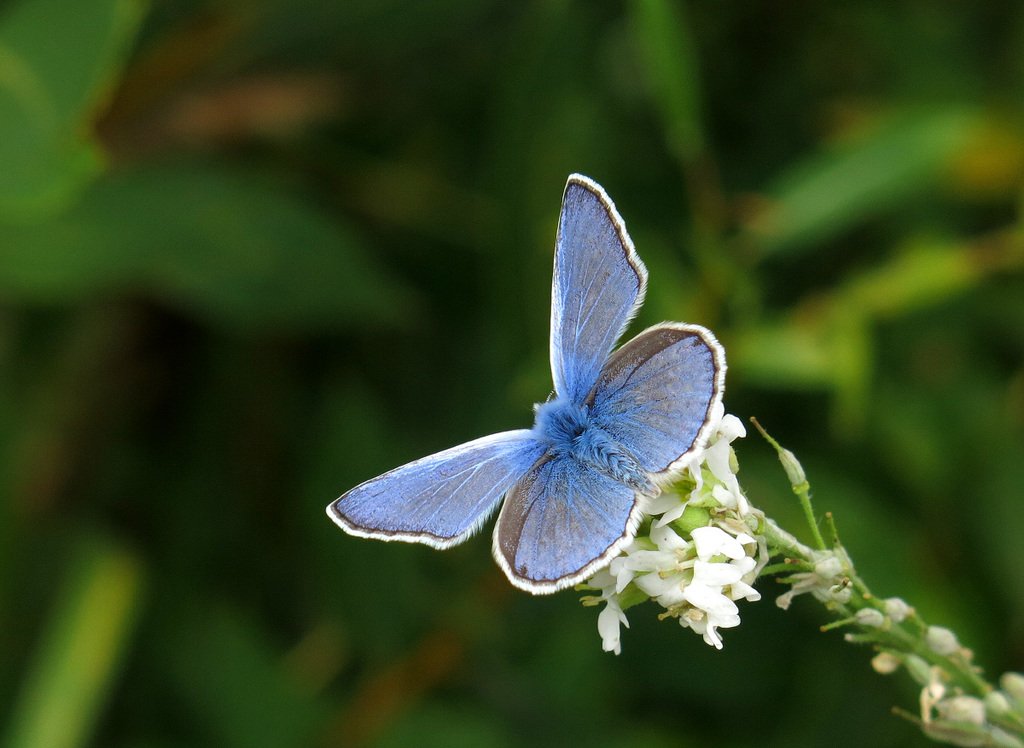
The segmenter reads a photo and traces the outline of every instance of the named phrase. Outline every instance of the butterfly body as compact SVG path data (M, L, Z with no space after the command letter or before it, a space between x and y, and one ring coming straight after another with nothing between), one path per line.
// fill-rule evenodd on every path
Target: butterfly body
M656 496L660 491L636 460L599 425L600 414L592 414L592 406L576 404L561 398L557 398L536 406L536 421L533 431L539 441L548 445L549 458L571 459L595 469L646 496Z
M584 176L571 175L566 186L556 238L550 348L555 393L547 402L535 406L535 426L479 439L421 459L360 484L328 506L328 515L345 531L358 536L422 543L443 549L464 541L501 505L492 545L494 558L513 584L532 593L547 593L579 583L607 564L634 536L642 517L642 499L654 496L706 443L724 392L725 354L709 330L696 325L665 323L647 329L613 352L614 345L643 299L648 275L612 202L601 187Z

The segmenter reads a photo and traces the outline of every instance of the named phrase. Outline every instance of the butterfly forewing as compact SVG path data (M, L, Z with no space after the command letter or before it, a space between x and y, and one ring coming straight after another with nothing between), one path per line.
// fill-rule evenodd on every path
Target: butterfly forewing
M724 383L725 363L722 349L710 332L700 326L666 323L645 330L616 351L607 362L589 399L593 421L635 458L642 468L652 474L665 473L694 450L704 446L714 406L721 401Z
M469 537L492 512L508 489L541 457L545 449L528 430L516 430L485 437L412 462L366 482L347 492L328 507L328 513L339 526L353 534L382 539L424 543L439 548L450 547Z
M550 351L552 372L556 393L572 402L580 404L594 386L605 361L643 297L647 274L629 239L620 216L602 188L585 177L574 175L569 178L564 194L556 241L553 282Z

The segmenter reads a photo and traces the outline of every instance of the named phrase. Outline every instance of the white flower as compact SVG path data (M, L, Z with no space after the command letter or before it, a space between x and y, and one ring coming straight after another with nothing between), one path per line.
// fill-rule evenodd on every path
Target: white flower
M776 605L784 610L788 609L794 598L800 594L811 593L818 599L824 601L835 600L839 602L849 601L852 593L849 587L844 583L842 563L833 551L819 551L815 553L817 559L813 571L792 574L793 583L790 589L776 599Z
M598 616L598 631L602 639L602 649L607 652L613 652L617 655L621 653L620 624L629 627L628 621L623 611L617 594L615 590L616 580L607 568L596 573L589 581L590 585L600 589L602 594L599 599L591 598L591 604L596 604L601 601L605 602L605 606Z
M694 529L690 534L696 546L697 555L702 561L706 561L717 555L724 555L731 559L739 559L745 557L746 553L742 542L754 542L752 538L744 534L739 538L735 538L716 526L708 526Z
M717 631L718 628L731 628L739 625L738 607L732 601L716 592L701 585L693 585L688 588L688 601L694 605L694 612L701 611L704 615L700 617L688 616L680 616L680 623L689 627L702 636L706 643L718 649L723 649L723 643Z
M765 539L751 535L751 510L736 478L737 465L730 443L746 433L742 423L719 405L712 415L714 425L708 448L692 457L683 470L681 481L688 484L679 492L668 490L657 497L643 500L642 509L652 519L623 552L589 580L589 586L599 589L602 594L584 599L585 604L604 604L597 621L604 651L621 652L620 626L629 624L622 610L622 595L635 595L637 589L665 609L664 617L678 617L680 624L701 635L708 644L720 649L723 645L719 630L740 625L738 600L757 601L761 596L751 585L768 558ZM700 510L683 524L677 523L692 503ZM680 528L707 523L688 532Z
M725 415L719 423L716 438L705 451L704 460L712 474L721 484L713 489L714 498L725 507L737 509L741 516L749 513L749 505L739 485L734 469L731 442L738 437L745 436L746 432L742 423L735 416ZM698 479L696 491L701 490L701 483Z
M652 527L649 538L657 545L657 550L639 550L629 555L626 565L636 572L647 572L635 579L637 586L665 608L670 608L683 602L683 590L692 576L692 569L694 562L691 544L682 539L671 527Z
M616 597L609 597L605 607L598 616L598 630L602 640L602 650L608 652L613 652L617 655L621 653L620 623L628 628L628 621Z

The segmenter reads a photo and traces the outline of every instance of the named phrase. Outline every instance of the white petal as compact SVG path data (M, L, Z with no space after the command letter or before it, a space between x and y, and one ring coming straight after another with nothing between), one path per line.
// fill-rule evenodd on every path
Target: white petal
M715 526L708 526L694 529L691 534L695 544L698 558L705 561L720 554L732 559L739 559L747 556L744 547L737 539Z
M678 503L664 512L660 518L654 524L655 527L662 527L669 524L682 516L689 503L690 499Z
M719 438L731 442L737 438L745 437L747 432L742 422L734 415L728 414L723 417L718 427Z
M636 578L635 585L649 595L657 600L659 604L667 609L684 601L683 590L683 580L682 575L670 575L663 578L657 574L653 573Z
M650 534L651 539L661 551L668 551L685 550L689 548L689 545L673 528L666 526L660 527L653 527Z
M712 489L712 497L722 506L731 509L735 509L738 504L736 497L724 484L716 484Z
M816 564L813 571L828 584L842 573L842 565L838 558L833 555L828 555Z
M608 568L604 568L594 574L587 582L587 584L595 588L604 589L613 587L615 583L615 580Z
M728 442L721 441L716 443L707 449L705 455L705 461L712 473L720 482L725 483L732 474L730 467L729 452L730 448Z
M634 572L654 572L671 570L677 567L677 557L674 552L658 551L639 551L627 557L624 561L624 568Z
M738 582L742 579L743 573L740 568L730 563L719 563L698 561L694 565L693 584L702 584L718 588Z
M723 649L724 644L716 629L713 625L708 624L704 626L703 638L706 643L713 646L719 650Z
M739 581L732 584L730 588L730 597L734 600L745 599L751 602L757 601L761 599L760 593L754 588L742 581Z
M722 594L718 589L701 584L690 584L683 591L683 597L693 605L707 612L710 618L724 618L728 616L737 616L738 608L734 602Z
M682 587L683 578L681 574L668 574L663 576L657 572L653 572L637 577L635 584L642 590L652 597L658 597L666 594L673 590Z
M753 557L745 556L730 563L741 571L741 577L753 571L756 567L757 563Z
M657 515L675 508L682 502L681 497L671 491L659 494L656 498L646 500L643 508L645 513L649 515Z
M617 655L621 653L621 645L619 624L624 621L624 615L617 605L610 602L598 615L598 630L602 640L602 647L605 652L613 652Z

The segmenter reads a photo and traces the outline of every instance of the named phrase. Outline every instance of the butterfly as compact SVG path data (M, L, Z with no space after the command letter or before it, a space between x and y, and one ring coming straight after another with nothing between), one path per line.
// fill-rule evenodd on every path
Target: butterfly
M699 325L666 322L646 329L613 352L615 344L643 302L648 276L615 206L600 185L577 173L567 180L556 236L552 295L550 361L555 390L546 402L536 405L534 427L498 433L419 459L356 486L326 507L332 520L351 535L390 541L419 542L442 550L464 542L502 505L493 533L492 555L514 586L539 595L576 585L607 565L635 537L647 501L658 495L706 444L724 393L725 353L712 333Z

